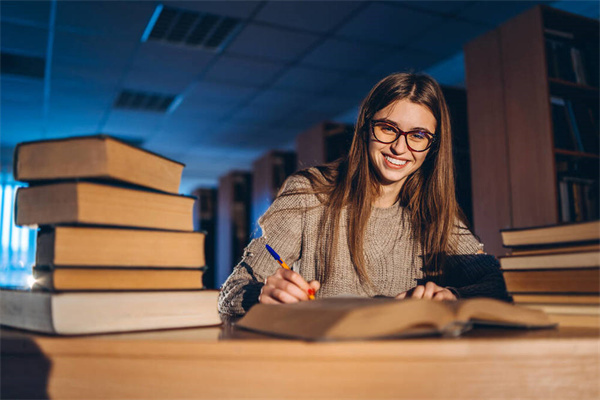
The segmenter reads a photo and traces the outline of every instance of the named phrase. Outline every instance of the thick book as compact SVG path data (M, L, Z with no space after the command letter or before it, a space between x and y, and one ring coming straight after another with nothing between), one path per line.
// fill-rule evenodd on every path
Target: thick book
M515 303L536 303L559 304L591 304L600 305L600 295L572 295L550 294L516 294L512 296Z
M54 291L66 291L137 290L180 290L203 289L202 281L203 269L135 269L113 268L60 268L48 269L37 267L32 269L36 288Z
M205 255L204 248L205 234L201 232L181 232L120 228L76 226L57 226L53 228L39 230L37 235L36 266L74 266L78 267L89 266L123 267L199 268L205 266Z
M510 293L575 293L600 294L600 268L570 268L568 269L548 269L526 270L517 270L503 271L504 279L506 283L507 289Z
M196 327L217 325L221 323L217 309L218 291L208 290L148 292L73 292L57 293L53 292L0 290L0 325L57 335L73 335L178 328Z
M68 224L90 224L186 231L193 231L193 212L194 198L187 196L168 194L112 185L80 181L74 182L63 182L23 188L18 188L15 202L16 212L16 225L26 226Z
M515 255L498 257L500 264L503 270L538 269L573 268L590 267L600 267L600 251L585 251L583 252L572 252L528 255L516 256Z
M506 229L500 231L504 247L551 245L591 241L598 242L600 239L600 220L586 222L554 225L526 228Z
M26 182L35 182L53 180L83 178L89 178L120 181L167 192L178 193L184 164L177 162L126 143L106 135L74 137L64 139L26 142L17 145L14 157L14 171L15 179Z
M308 340L351 340L429 335L439 335L456 336L478 324L519 328L545 328L554 326L543 312L515 306L505 302L484 298L444 302L419 299L398 300L389 298L329 298L291 304L256 304L248 312L236 325L245 329L278 336Z

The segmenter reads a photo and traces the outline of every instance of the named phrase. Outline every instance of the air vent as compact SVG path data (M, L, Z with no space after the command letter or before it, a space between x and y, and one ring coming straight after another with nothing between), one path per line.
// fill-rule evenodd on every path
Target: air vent
M222 50L233 37L241 26L241 20L235 18L206 13L200 13L159 5L156 9L142 37L142 41L148 40L212 50Z
M22 76L31 78L44 79L45 59L41 57L34 57L8 53L2 52L0 56L0 70L2 74L6 74Z
M123 90L118 96L114 104L114 108L156 112L166 112L173 103L176 97L173 95L166 95L162 94L141 92L128 90Z

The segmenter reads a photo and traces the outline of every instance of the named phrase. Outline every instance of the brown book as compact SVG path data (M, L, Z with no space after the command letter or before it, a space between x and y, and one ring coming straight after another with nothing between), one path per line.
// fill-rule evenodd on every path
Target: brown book
M598 329L600 326L600 316L596 315L569 314L560 314L548 314L548 318L553 322L558 324L562 327L577 327L594 328Z
M128 144L106 135L96 135L54 140L27 142L17 145L14 158L14 171L15 179L27 182L36 182L48 180L92 178L119 181L172 193L178 193L183 168L183 164Z
M590 315L600 317L600 305L593 305L571 304L567 305L559 304L531 303L521 304L521 306L532 309L541 310L548 314Z
M516 294L512 296L515 303L538 303L561 304L591 304L600 305L600 295L571 295L549 294Z
M505 247L520 246L534 246L555 244L561 244L578 242L593 241L598 242L600 239L600 220L586 222L544 226L538 227L501 230L502 241Z
M561 253L541 254L518 256L511 256L499 257L499 261L503 270L534 269L569 268L596 267L600 267L600 252L596 251L590 251L588 252L575 252Z
M510 293L577 293L600 294L600 268L575 268L573 269L537 270L523 270L503 271L503 273L507 288Z
M34 267L33 272L36 287L48 290L61 291L106 290L180 290L203 289L202 278L203 270L199 269L141 269L107 268L57 268L49 270Z
M90 224L124 226L171 230L193 231L193 210L194 198L186 196L168 194L110 185L80 181L55 183L18 189L15 202L16 206L16 225Z
M205 266L205 257L204 246L205 234L200 232L179 232L120 228L69 226L58 226L53 228L40 230L37 235L36 266L72 266L81 267L88 266L121 267L199 268Z
M445 302L418 299L397 300L389 298L329 298L291 304L257 304L235 325L246 329L278 336L296 338L307 340L349 340L441 334L451 336L456 336L478 324L519 328L540 328L554 326L543 312L520 307L501 301L483 298Z
M510 255L515 256L520 256L542 254L567 253L593 251L600 252L600 244L595 243L595 244L580 245L570 246L554 246L550 247L530 248L518 248L511 251Z
M221 323L217 308L218 291L214 290L133 292L63 292L0 290L0 324L16 328L61 335L69 335L179 328L217 325Z

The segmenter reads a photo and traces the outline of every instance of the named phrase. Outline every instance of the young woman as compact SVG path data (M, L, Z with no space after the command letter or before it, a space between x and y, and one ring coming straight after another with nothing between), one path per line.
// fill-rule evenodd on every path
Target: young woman
M482 246L467 228L456 200L450 122L447 106L439 85L428 75L397 73L378 82L362 103L349 155L342 160L328 165L298 172L290 177L271 206L261 218L262 236L249 244L242 259L222 288L219 301L219 312L231 316L243 315L255 303L290 303L308 300L309 292L315 291L318 298L338 295L407 297L443 300L481 296L509 299L496 258L481 253ZM265 248L269 244L292 269L282 269Z

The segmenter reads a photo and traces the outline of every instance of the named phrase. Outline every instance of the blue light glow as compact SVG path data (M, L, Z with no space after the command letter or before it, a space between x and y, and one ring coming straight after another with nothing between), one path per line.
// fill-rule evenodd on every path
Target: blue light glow
M155 24L158 19L163 8L163 4L159 4L156 8L144 32L141 39L141 42L146 42Z

